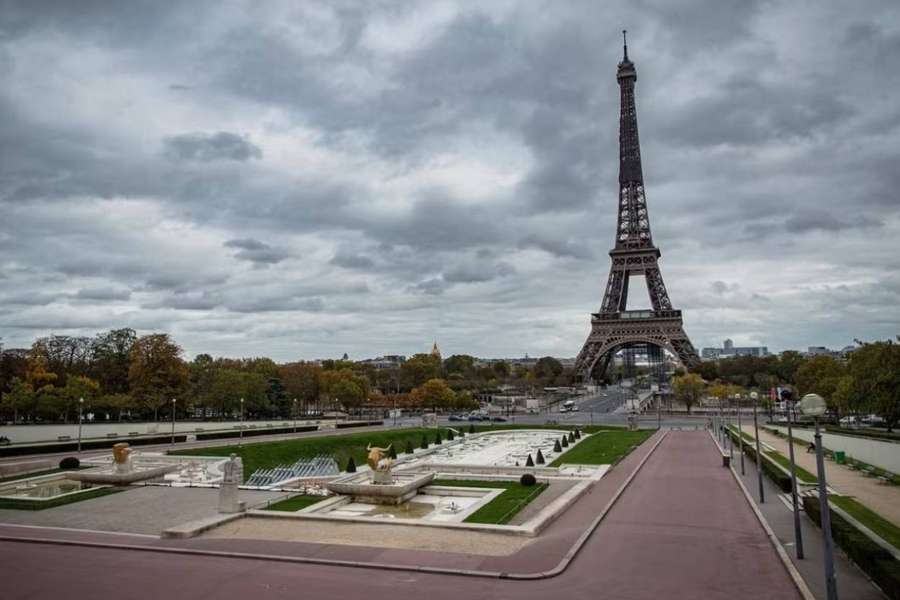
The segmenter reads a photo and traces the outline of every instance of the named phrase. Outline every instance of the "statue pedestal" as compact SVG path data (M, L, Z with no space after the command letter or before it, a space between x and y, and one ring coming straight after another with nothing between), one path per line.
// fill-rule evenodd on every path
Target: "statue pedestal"
M240 502L238 498L238 484L235 482L231 483L221 483L219 490L218 511L221 513L233 513L242 512L245 508L244 503Z
M377 470L372 472L372 483L380 485L386 485L393 484L394 480L392 474L390 470Z

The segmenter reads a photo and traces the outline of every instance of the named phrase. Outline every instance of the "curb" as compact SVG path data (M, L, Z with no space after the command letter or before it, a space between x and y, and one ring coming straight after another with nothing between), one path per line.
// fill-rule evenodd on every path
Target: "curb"
M814 596L797 569L791 561L780 541L753 500L749 492L732 465L729 469L734 479L742 492L745 499L764 530L768 539L802 598L806 600L817 600ZM717 449L721 449L711 430L709 434Z
M180 554L184 555L271 561L278 562L388 570L393 571L486 578L490 579L537 580L553 578L563 573L574 559L590 537L667 435L667 430L660 437L606 504L601 512L582 533L556 566L550 570L534 573L515 573L434 567L400 565L384 563L261 554L133 544L119 544L78 540L63 540L44 538L28 538L0 535L0 541L54 545L115 549Z

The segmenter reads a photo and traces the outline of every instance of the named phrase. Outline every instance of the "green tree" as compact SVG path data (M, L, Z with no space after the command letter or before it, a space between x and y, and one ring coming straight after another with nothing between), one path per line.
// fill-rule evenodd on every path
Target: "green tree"
M34 409L36 397L34 388L31 384L16 377L10 381L10 391L3 396L2 408L4 412L12 414L14 424L18 422L19 416L23 416L31 413Z
M402 389L409 390L420 386L429 380L439 377L441 368L441 361L439 355L429 354L416 354L403 363L400 368L400 384Z
M455 396L454 392L447 384L445 380L435 378L429 380L416 390L414 392L420 400L423 406L435 409L439 408L444 409L450 408L454 405Z
M317 403L320 395L320 388L319 379L322 368L313 363L296 362L279 366L279 375L284 386L287 397L292 400L297 398L300 410L305 413L313 404Z
M181 348L166 334L151 334L137 339L132 346L129 370L129 383L132 395L141 405L154 414L154 420L158 419L158 412L160 408L169 404L172 398L179 398L186 391L188 382L188 370L181 357Z
M131 350L137 338L136 332L128 327L109 331L98 335L91 342L92 365L91 370L94 379L99 382L102 392L106 394L123 394L129 392L129 380L128 375L131 362Z
M673 392L676 398L685 405L689 415L692 408L700 398L703 392L704 386L703 380L697 373L688 373L680 377L673 378L672 385Z
M885 419L888 431L892 431L900 416L900 344L889 340L862 344L849 357L849 370L854 379L856 388L864 398L871 410Z
M821 355L813 357L801 364L797 370L795 377L800 397L809 393L816 393L825 399L829 407L836 410L838 408L834 400L834 394L841 379L846 373L846 367L830 356Z

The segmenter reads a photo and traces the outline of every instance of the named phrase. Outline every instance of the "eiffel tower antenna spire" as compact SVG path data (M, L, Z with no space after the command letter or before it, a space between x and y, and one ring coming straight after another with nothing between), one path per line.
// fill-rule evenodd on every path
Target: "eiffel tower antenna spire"
M623 47L624 55L623 62L627 62L629 59L628 60L627 45L627 30L623 29L622 31L623 37Z

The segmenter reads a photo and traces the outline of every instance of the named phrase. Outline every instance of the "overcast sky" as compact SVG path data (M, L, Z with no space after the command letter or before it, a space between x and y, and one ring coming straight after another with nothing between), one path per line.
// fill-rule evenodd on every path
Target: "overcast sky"
M486 356L577 355L603 297L616 219L619 30L629 29L629 53L637 68L637 106L651 224L669 294L697 348L723 341L781 349L894 337L900 330L900 3L847 2L653 1L320 2L0 1L0 334L6 347L23 347L45 334L89 335L118 326L172 334L189 355L267 356L280 360L427 351L436 339L443 352ZM628 308L649 306L644 297Z

